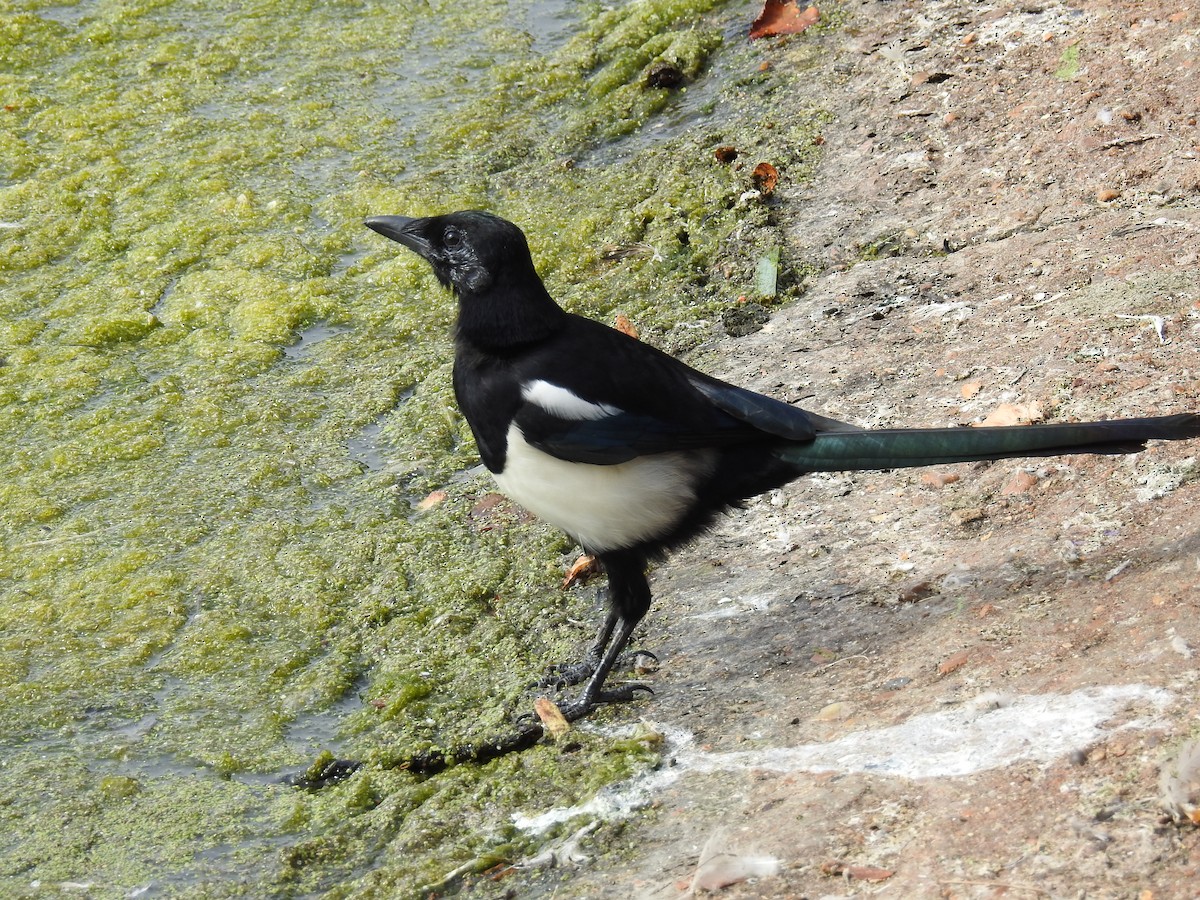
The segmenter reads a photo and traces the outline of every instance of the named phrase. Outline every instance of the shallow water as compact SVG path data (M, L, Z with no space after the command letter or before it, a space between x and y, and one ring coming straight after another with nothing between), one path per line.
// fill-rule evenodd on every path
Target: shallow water
M471 515L489 487L449 392L451 303L418 261L361 227L363 216L487 206L524 224L549 285L568 307L605 318L624 311L651 340L682 348L753 281L753 258L714 280L713 267L735 226L766 246L776 240L765 209L735 209L745 176L712 160L711 146L732 142L801 171L819 118L767 127L756 98L786 85L785 75L764 76L739 31L754 5L703 0L642 0L607 10L571 0L464 5L446 2L241 3L234 11L185 0L30 2L0 4L0 224L0 795L0 892L19 896L66 883L89 884L88 896L402 896L473 859L481 869L528 847L509 816L575 802L653 758L652 748L587 736L571 755L549 747L421 781L390 766L416 751L493 734L529 703L526 687L547 662L568 657L588 635L568 622L593 616L591 592L562 596L555 586L571 543L509 508ZM307 767L323 750L367 763L348 781L312 794L279 783L280 775ZM695 72L686 91L647 90L641 73L664 56ZM605 264L603 243L649 242L659 254ZM413 506L435 488L449 499L426 513Z

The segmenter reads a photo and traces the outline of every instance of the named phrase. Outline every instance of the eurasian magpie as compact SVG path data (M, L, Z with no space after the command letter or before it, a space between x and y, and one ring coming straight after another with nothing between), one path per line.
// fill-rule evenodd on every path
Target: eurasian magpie
M453 383L457 401L472 431L484 463L508 497L569 534L600 560L608 576L608 614L581 667L568 667L570 683L587 681L579 698L561 708L567 719L579 718L600 703L630 699L646 686L631 684L606 689L605 681L651 603L646 566L706 531L721 512L810 472L888 469L971 461L1081 453L1120 454L1143 450L1146 441L1200 437L1200 414L1077 423L984 428L862 429L711 378L645 343L599 323L564 311L551 297L537 273L523 232L509 221L479 210L430 217L378 216L366 219L366 226L422 255L458 300Z

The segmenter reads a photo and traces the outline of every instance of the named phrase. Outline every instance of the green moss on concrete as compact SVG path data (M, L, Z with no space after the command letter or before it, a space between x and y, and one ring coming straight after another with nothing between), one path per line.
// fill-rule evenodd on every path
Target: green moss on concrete
M0 21L0 448L0 892L21 897L34 884L89 883L91 896L125 896L149 885L173 896L402 896L462 865L516 858L532 845L509 816L575 802L653 761L653 744L589 736L422 780L390 767L415 752L501 733L530 702L527 686L547 663L570 657L591 635L569 623L594 616L588 592L564 595L555 587L571 543L508 506L477 508L490 484L470 471L478 457L449 393L451 302L417 259L361 228L363 215L489 207L526 226L542 273L565 306L604 319L626 313L649 339L676 349L692 346L754 281L754 260L781 241L769 207L746 197L749 166L718 163L711 150L726 143L778 166L786 183L806 177L821 115L780 117L768 98L793 76L758 73L759 50L734 40L717 0L645 0L583 13L559 45L537 45L520 21L525 5L350 3L248 3L235 14L185 0L48 4L27 0ZM366 763L347 781L308 794L277 781L328 751ZM680 87L653 87L646 74L661 63L680 70ZM436 487L449 499L422 513L414 504Z

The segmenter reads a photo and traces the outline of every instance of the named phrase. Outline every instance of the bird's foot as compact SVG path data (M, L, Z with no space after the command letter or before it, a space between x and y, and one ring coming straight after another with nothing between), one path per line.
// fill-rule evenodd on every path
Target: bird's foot
M590 678L594 673L597 663L589 659L578 662L563 664L550 665L541 679L533 685L540 690L561 690L582 683Z
M586 694L573 701L559 705L559 710L568 722L573 722L589 714L602 704L629 702L638 699L639 692L644 692L648 695L653 695L655 691L647 685L635 682L620 685L600 691L593 697L589 698Z
M584 682L591 678L599 664L599 659L590 655L580 662L550 666L541 680L534 685L539 690L561 690ZM640 674L644 674L657 670L659 660L653 653L643 650L628 651L620 657L614 667L615 671L630 671Z

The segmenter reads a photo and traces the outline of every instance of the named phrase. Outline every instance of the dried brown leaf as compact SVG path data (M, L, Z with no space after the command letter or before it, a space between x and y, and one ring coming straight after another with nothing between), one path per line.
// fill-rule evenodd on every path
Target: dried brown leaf
M417 508L421 510L426 510L434 507L445 501L448 497L448 493L443 490L435 490L430 493L417 504Z
M969 651L963 650L951 656L942 662L938 667L939 674L945 676L955 671L965 665L969 658Z
M777 185L779 178L778 170L771 164L767 162L760 162L751 173L751 179L755 187L764 196L772 193Z
M939 488L958 481L962 478L958 473L942 472L924 472L920 478L921 482L926 485Z
M786 34L793 34L802 32L819 21L819 11L815 5L802 6L795 0L765 0L763 8L751 27L749 37L753 39Z
M566 573L561 589L565 590L577 583L583 584L594 575L598 574L601 570L599 562L596 557L584 554L579 557Z
M535 711L541 721L546 732L552 739L556 740L570 730L570 724L563 715L557 704L545 697L538 697L534 703Z
M820 871L823 875L832 876L839 876L873 882L883 881L893 876L895 871L871 866L849 865L836 860L830 860L821 864Z
M507 502L507 498L503 495L496 492L489 492L479 499L472 508L470 512L470 517L475 518L488 515L499 506Z
M895 871L878 867L866 866L847 866L845 872L849 877L870 882L878 882L891 878Z

